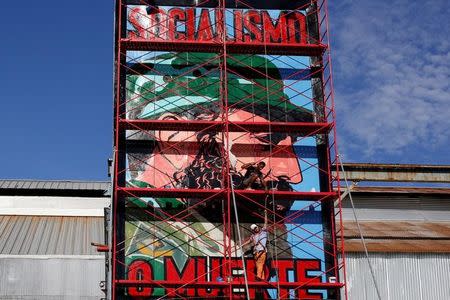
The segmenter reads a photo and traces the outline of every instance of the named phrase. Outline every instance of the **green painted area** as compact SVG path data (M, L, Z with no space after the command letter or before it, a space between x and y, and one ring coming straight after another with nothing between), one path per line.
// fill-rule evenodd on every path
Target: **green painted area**
M173 71L166 76L155 76L151 68L142 74L137 75L131 74L127 76L127 88L128 110L138 109L143 111L138 115L138 119L154 119L166 112L181 113L200 104L205 108L216 106L221 94L221 79L217 76L209 76L210 70L216 70L224 60L212 53L167 53L159 56L148 63L170 65ZM235 108L247 109L253 105L270 107L274 114L278 113L288 114L301 121L310 121L312 117L310 111L291 103L283 90L284 85L279 71L273 63L264 57L252 55L231 55L227 60L228 75L227 77L228 105ZM154 81L158 77L158 82Z

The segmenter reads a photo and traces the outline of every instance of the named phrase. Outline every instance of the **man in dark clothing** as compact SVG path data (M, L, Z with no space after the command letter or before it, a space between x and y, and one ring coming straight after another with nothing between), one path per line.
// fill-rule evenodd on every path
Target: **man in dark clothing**
M267 189L267 185L264 179L264 174L262 173L262 169L267 165L262 161L258 163L250 163L244 164L241 168L246 170L246 172L243 179L242 185L242 189L252 188L257 189L261 187L263 187L266 191Z

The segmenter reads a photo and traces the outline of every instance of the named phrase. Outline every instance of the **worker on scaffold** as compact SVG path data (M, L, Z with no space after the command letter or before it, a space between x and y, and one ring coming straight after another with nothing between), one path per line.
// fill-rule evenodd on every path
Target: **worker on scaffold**
M250 227L252 234L241 246L241 250L245 246L251 243L253 244L253 255L255 260L256 272L256 280L266 280L266 275L264 269L266 261L267 255L267 242L268 238L267 225L267 209L264 212L264 224L262 228L255 224L252 224Z
M246 169L246 172L243 178L242 185L242 189L252 188L255 189L260 189L261 187L265 189L266 190L268 190L267 183L266 185L265 177L262 171L266 165L265 162L261 161L257 163L254 163L256 162L243 164L241 167L242 170Z

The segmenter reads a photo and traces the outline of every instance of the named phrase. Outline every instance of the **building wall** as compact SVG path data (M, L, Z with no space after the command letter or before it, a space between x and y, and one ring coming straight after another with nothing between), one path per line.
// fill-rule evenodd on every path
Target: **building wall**
M39 300L62 299L100 299L105 296L99 285L101 281L105 281L105 258L103 254L99 254L90 242L104 243L104 220L103 215L104 207L109 205L109 196L101 196L106 184L99 183L99 188L87 182L64 182L64 188L70 188L70 190L59 189L60 182L55 182L56 186L51 182L30 182L30 187L40 183L43 188L47 186L47 190L31 191L27 190L19 191L27 194L2 195L1 192L10 193L8 189L0 189L0 299L35 299ZM9 182L8 187L16 188L24 184L22 181ZM87 188L98 188L98 191L84 190ZM0 180L0 187L4 187L5 183ZM53 195L44 195L51 192Z
M357 215L360 221L400 221L405 220L417 222L417 221L436 222L450 222L450 194L446 196L422 195L414 195L410 193L395 195L385 195L381 192L377 193L367 194L352 192L354 202ZM343 215L344 221L354 221L354 218L350 203L347 198L343 200Z
M376 279L381 295L381 300L446 300L450 299L450 254L412 253L368 253L374 270ZM364 253L346 253L347 279L347 283L349 290L349 299L354 300L378 300L374 283Z
M46 299L99 299L104 296L99 286L100 281L104 281L104 256L97 253L90 243L103 241L104 233L103 208L109 204L109 197L88 196L28 195L4 195L0 195L0 299ZM450 191L445 195L434 195L432 188L422 196L411 193L389 194L384 189L373 193L353 193L356 210L369 250L382 300L450 300L450 203ZM345 247L353 252L346 252L347 283L350 300L378 300L374 285L360 241L353 214L348 202L344 201ZM83 188L81 183L74 183L70 187ZM106 182L100 190L107 188ZM0 192L3 183L0 179Z
M103 197L83 197L39 196L4 196L0 195L0 215L20 215L53 216L92 216L103 217L103 208L109 205L109 198Z

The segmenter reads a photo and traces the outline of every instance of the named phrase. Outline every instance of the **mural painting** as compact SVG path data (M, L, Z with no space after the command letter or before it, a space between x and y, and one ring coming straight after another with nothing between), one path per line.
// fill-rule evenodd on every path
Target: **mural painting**
M245 257L245 269L249 281L257 280L255 256L251 247L240 247L254 235L253 226L267 229L267 256L264 263L264 280L288 282L303 281L324 282L325 278L325 248L323 220L321 204L315 201L277 198L270 196L270 191L320 191L317 148L318 139L293 132L254 132L239 130L226 132L212 128L199 131L159 130L127 130L126 182L128 187L167 189L194 189L223 190L229 182L235 190L260 190L268 193L253 201L241 198L235 199L237 219L233 217L231 228L224 227L224 217L227 206L225 197L174 198L130 197L126 198L125 249L127 279L133 279L220 282L243 277L242 257ZM235 54L225 57L214 53L186 52L181 53L129 51L127 55L126 96L125 118L131 120L163 120L249 122L316 122L319 118L314 112L312 81L309 58L300 56L282 56ZM132 287L127 289L130 296L175 296L217 297L226 292L219 288L192 288ZM273 289L264 289L264 298L298 298L319 299L326 298L327 291L283 288L278 290L275 284ZM129 35L136 37L149 35L137 14L143 7L129 7ZM227 244L232 250L232 276L225 277L224 252ZM179 20L187 20L190 12L177 9L174 13L180 14ZM280 32L280 41L290 38L288 32ZM233 294L245 296L244 289L235 289ZM250 12L244 12L252 18L264 19L265 13L252 17ZM281 24L288 21L281 12L279 19ZM189 30L187 21L183 26L185 37ZM156 35L166 26L149 32ZM212 14L211 19L217 18L213 10L206 10ZM250 289L252 297L259 291ZM156 15L153 22L162 21ZM237 239L240 231L241 241Z

